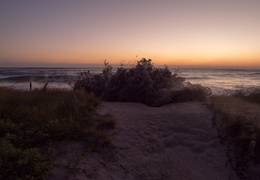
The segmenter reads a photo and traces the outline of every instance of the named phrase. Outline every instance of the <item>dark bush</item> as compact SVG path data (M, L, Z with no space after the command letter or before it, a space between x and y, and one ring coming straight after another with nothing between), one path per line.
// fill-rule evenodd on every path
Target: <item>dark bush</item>
M107 63L105 63L105 67L102 73L94 75L88 72L82 73L79 80L75 84L74 89L84 89L89 92L91 92L100 97L104 100L111 101L134 102L139 102L144 103L148 105L154 106L158 106L169 103L173 102L177 102L193 100L204 100L209 94L204 87L200 86L194 86L190 84L187 87L184 82L185 80L184 78L180 77L175 73L173 74L167 67L161 68L156 68L152 63L151 59L144 59L144 58L137 62L136 66L132 68L125 68L122 66L117 69L115 73L112 72L112 67Z

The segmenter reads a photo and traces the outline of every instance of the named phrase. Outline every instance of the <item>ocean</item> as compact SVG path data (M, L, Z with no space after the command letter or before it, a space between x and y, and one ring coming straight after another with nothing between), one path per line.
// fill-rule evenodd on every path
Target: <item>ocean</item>
M98 73L102 71L103 66L99 65L90 65L85 67L79 68L0 68L0 87L8 87L16 89L21 89L25 90L29 88L29 81L32 81L33 87L36 88L41 88L45 82L49 81L48 87L52 88L56 88L71 89L73 86L73 84L78 77L80 72L89 71L93 73ZM176 70L176 67L168 67L173 72L177 71L179 75L186 78L186 80L194 84L200 84L207 87L211 88L214 94L220 94L224 92L250 88L260 88L260 69L241 69L213 68L183 68ZM114 71L116 68L114 66Z

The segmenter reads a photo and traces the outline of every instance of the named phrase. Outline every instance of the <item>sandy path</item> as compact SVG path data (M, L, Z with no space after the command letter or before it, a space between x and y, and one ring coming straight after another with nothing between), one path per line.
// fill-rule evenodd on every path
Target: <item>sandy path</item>
M78 160L77 168L77 172L70 175L69 179L84 179L107 180L201 180L217 180L236 179L233 172L227 164L223 147L219 143L216 132L212 125L211 121L212 115L206 107L199 103L189 103L173 104L158 108L148 107L142 104L130 103L103 103L99 113L110 113L116 118L117 126L114 132L112 143L115 147L100 153L91 153Z

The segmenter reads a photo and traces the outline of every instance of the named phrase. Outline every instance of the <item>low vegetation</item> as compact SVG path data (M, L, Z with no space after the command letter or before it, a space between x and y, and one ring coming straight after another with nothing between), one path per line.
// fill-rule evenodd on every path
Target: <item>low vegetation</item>
M75 84L74 90L83 89L86 91L91 92L100 97L104 100L110 101L133 102L140 102L152 106L159 106L170 103L175 102L179 102L195 100L205 100L211 93L210 89L203 87L199 85L193 85L186 82L184 78L180 77L177 73L172 73L167 67L163 68L158 68L153 65L151 59L140 59L134 67L130 68L126 68L123 66L119 67L114 73L111 66L105 61L105 67L102 73L98 74L91 74L90 72L86 72L82 73L80 78Z
M53 161L51 151L49 144L60 141L69 140L82 141L90 144L100 144L109 143L106 135L103 130L106 128L113 128L114 124L113 119L97 115L96 108L99 102L94 96L82 91L77 91L49 90L47 91L37 90L30 92L7 89L0 88L0 179L44 179L52 166Z
M234 94L235 97L241 98L247 101L248 101L260 104L260 89L256 89L258 88L254 89L247 89L243 91L239 91Z
M216 115L215 120L217 128L219 132L220 137L227 146L227 153L229 157L231 163L233 167L240 176L240 177L248 179L252 178L256 173L252 171L252 167L253 167L260 163L260 111L259 98L258 89L248 94L240 93L236 93L232 96L217 96L211 98L211 107L214 111Z

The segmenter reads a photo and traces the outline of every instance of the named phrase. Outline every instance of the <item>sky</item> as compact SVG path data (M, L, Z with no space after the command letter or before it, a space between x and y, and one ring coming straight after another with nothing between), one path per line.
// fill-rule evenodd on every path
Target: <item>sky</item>
M112 63L133 63L142 57L151 58L158 64L183 65L210 66L260 66L260 0L255 0L0 0L0 66L39 65L50 65L97 64L102 63L106 59Z

